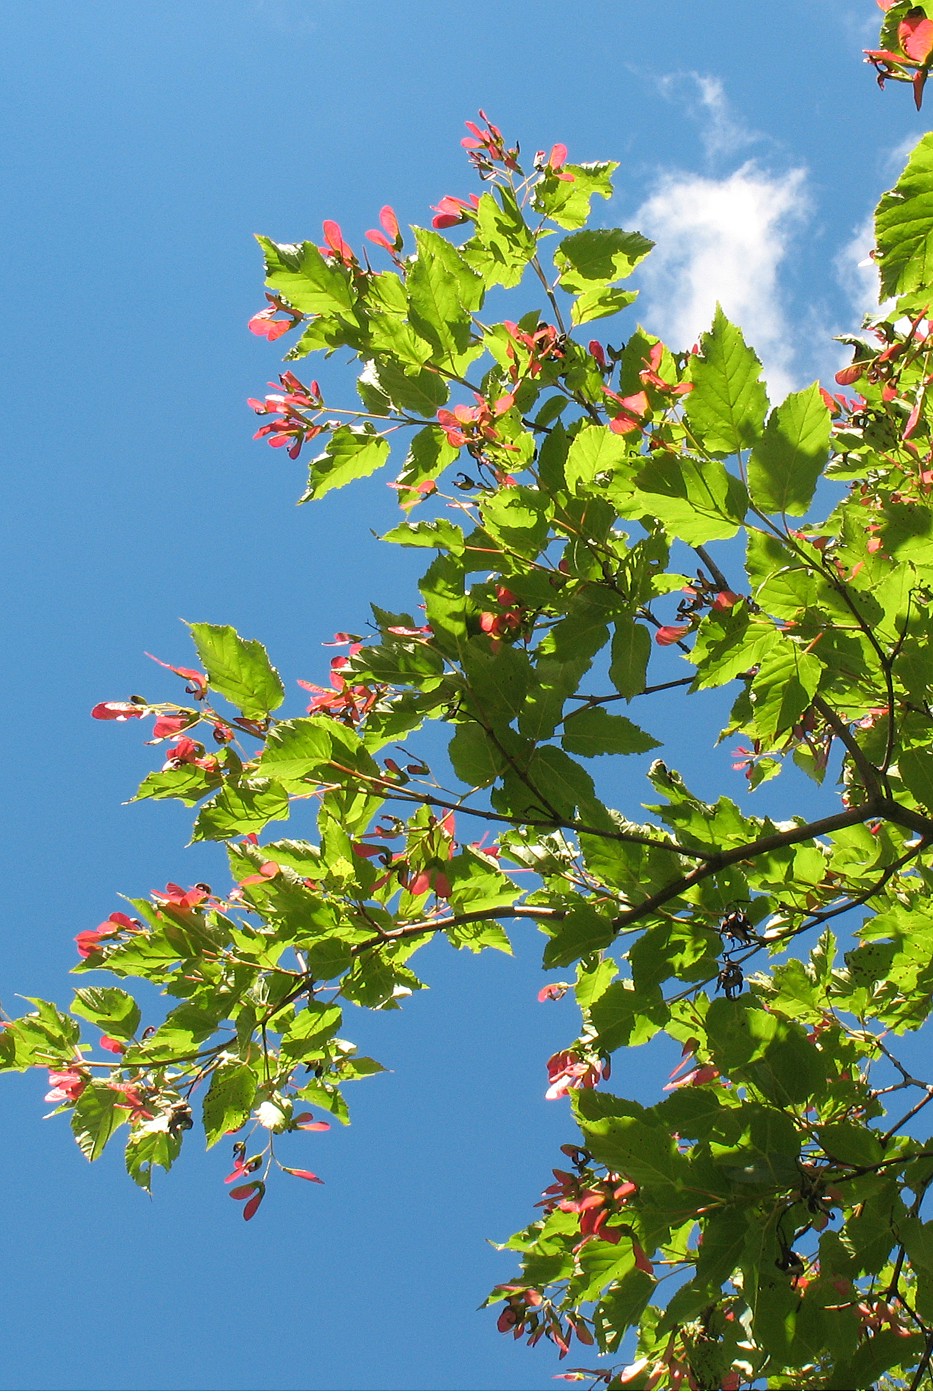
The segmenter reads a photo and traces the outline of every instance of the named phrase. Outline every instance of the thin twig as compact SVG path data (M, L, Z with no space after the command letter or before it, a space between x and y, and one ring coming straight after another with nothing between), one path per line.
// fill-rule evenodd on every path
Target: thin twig
M722 591L731 591L728 581L715 561L703 546L694 546L694 551L709 571L713 580Z
M835 710L818 695L814 695L810 703L812 708L824 719L834 734L844 746L851 757L869 797L879 796L883 791L881 778L879 773L870 762L844 722Z

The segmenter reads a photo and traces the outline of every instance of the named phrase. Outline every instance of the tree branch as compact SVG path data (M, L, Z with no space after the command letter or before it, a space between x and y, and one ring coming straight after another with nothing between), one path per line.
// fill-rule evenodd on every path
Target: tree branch
M876 804L867 802L850 810L794 827L786 831L780 831L728 851L708 855L694 871L670 883L655 894L613 920L613 927L618 930L640 922L671 899L676 898L708 877L761 854L788 846L858 824L876 815Z
M870 762L837 712L816 694L811 701L811 707L826 721L833 733L844 746L851 757L869 798L876 798L882 795L883 789L880 775Z
M721 590L730 591L728 581L716 562L702 546L694 546L694 551L709 571L713 580Z
M537 923L548 922L561 922L567 915L568 911L544 906L524 906L498 905L484 910L454 913L411 923L386 930L352 947L351 952L354 956L380 944L426 933L442 932L461 925L492 920L519 918L533 918Z
M542 818L516 814L512 816L488 809L479 809L460 801L441 798L421 791L413 791L405 785L395 783L388 779L369 777L336 762L332 762L328 765L337 771L355 779L361 784L359 791L367 795L378 796L390 792L393 800L436 807L493 822L507 822L514 825L547 830L566 827L578 834L591 835L622 843L661 849L692 859L702 859L707 853L695 848L680 846L671 839L644 836L615 829L604 829L558 817ZM363 784L379 784L376 788Z

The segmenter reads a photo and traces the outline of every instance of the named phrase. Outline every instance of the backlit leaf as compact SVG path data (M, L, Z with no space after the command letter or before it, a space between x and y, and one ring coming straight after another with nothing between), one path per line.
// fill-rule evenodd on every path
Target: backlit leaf
M705 450L714 456L728 456L754 444L761 437L767 406L766 391L761 379L762 366L754 352L747 346L740 330L728 321L718 305L711 330L701 337L699 355L691 356L685 376L695 386L688 399L687 415L692 428Z
M233 627L208 623L194 623L189 626L201 663L208 676L209 685L239 710L246 718L263 719L284 701L284 688L278 674L270 664L265 648L257 640L246 640L238 635Z

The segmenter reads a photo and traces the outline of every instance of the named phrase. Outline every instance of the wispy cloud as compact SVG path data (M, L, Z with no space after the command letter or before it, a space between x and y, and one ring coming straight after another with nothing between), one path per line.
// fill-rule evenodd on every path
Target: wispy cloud
M690 70L666 74L658 79L658 89L664 98L681 103L697 125L706 156L712 161L723 155L734 155L761 140L761 135L740 122L736 117L721 80L713 76Z
M313 5L312 0L251 0L253 10L262 20L267 29L299 38L311 36L320 30L320 8Z
M871 256L875 241L874 228L874 211L870 211L835 256L834 265L837 281L846 295L858 325L864 315L882 316L894 304L890 301L879 307L879 277L877 268ZM892 185L896 183L916 144L915 135L910 135L894 145L888 152L884 164L884 178Z
M878 314L879 278L877 269L871 254L874 244L873 216L868 216L834 258L834 266L837 280L848 300L855 318L854 323L858 327L865 314Z
M895 182L901 174L918 142L916 134L912 133L893 145L888 151L885 163L885 176Z
M866 13L854 10L846 3L833 10L831 6L829 13L841 26L843 32L849 41L860 48L877 47L882 15L869 9Z
M779 398L795 386L793 327L783 306L778 272L809 211L805 169L796 169L771 175L751 161L721 179L674 171L663 175L655 193L639 207L634 224L658 243L642 272L641 319L675 348L689 348L709 326L718 300L729 318L739 325L762 359L772 396Z

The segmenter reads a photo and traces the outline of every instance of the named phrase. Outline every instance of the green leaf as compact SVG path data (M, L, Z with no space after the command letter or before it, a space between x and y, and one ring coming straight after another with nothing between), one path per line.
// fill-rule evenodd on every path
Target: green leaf
M258 1078L249 1066L241 1062L233 1061L221 1064L214 1072L202 1106L202 1119L208 1148L212 1147L227 1132L238 1130L247 1120L251 1112L258 1087Z
M591 199L597 194L606 200L612 197L611 177L617 166L617 161L579 164L565 164L559 173L546 174L535 188L531 206L565 228L574 229L582 227L589 215Z
M594 1116L592 1091L581 1091L578 1097L578 1107L587 1147L599 1161L639 1186L671 1191L679 1197L688 1169L669 1134L648 1124L642 1119L630 1116Z
M483 729L476 723L458 723L449 745L449 757L457 777L471 788L483 788L493 783L509 766L508 754L492 741Z
M601 707L591 707L568 716L563 725L562 745L567 751L585 756L594 756L600 754L625 754L642 753L659 746L659 742L624 716L613 714Z
M903 1337L890 1330L866 1337L852 1355L840 1361L826 1379L826 1388L839 1393L866 1391L875 1388L872 1384L893 1367L916 1365L920 1350L920 1341L915 1333Z
M142 1015L133 997L119 988L109 987L82 987L77 992L70 1008L73 1013L86 1019L109 1035L122 1040L131 1039L138 1027Z
M657 1280L637 1268L633 1269L609 1288L600 1301L595 1312L595 1318L598 1334L606 1338L605 1343L600 1343L600 1351L610 1351L625 1330L643 1318L648 1304L657 1285Z
M716 961L721 945L718 934L709 929L698 928L694 931L674 926L669 930L653 929L640 938L630 947L629 960L637 988L658 986L674 975L685 982L717 975L719 969Z
M634 1269L634 1252L631 1238L625 1235L615 1243L595 1236L585 1240L577 1255L577 1266L582 1279L575 1286L576 1300L589 1302L596 1299L606 1287L616 1282Z
M88 1161L95 1161L101 1154L114 1131L129 1119L129 1109L118 1105L115 1090L104 1084L91 1082L85 1088L76 1102L71 1117L71 1125L78 1146Z
M732 538L744 522L748 501L747 492L742 482L727 472L721 463L714 461L699 462L682 455L660 453L647 460L637 475L629 513L655 515L669 534L692 546L701 545L713 540Z
M902 1221L898 1228L899 1241L907 1248L913 1268L933 1276L933 1222L920 1220L913 1217Z
M655 244L638 232L629 232L619 229L587 229L569 236L558 244L554 257L560 286L570 293L584 293L594 288L603 289L613 282L626 278L651 250Z
M434 644L452 659L458 657L464 644L467 632L467 608L464 593L464 568L457 558L440 553L419 582L425 606L426 619L432 630Z
M408 406L429 416L446 400L448 393L447 385L439 374L425 367L431 359L431 345L415 332L406 320L394 315L379 314L368 318L368 335L360 353L370 355L358 380L360 395L370 412L379 413L386 412L386 400L399 406ZM374 395L372 404L366 396L370 394ZM414 402L405 404L410 397Z
M370 423L361 426L343 425L334 430L326 449L311 461L308 486L299 500L300 504L321 498L330 491L344 486L350 482L371 475L383 465L388 458L390 447L386 439L374 430Z
M181 1133L170 1131L165 1121L160 1118L153 1123L144 1123L132 1129L126 1144L125 1155L126 1169L132 1180L148 1192L151 1188L151 1171L154 1164L168 1171L179 1153L181 1144Z
M298 339L284 357L285 361L294 361L304 358L317 351L323 350L327 353L346 345L348 341L348 323L336 314L325 315L317 314L307 323Z
M222 776L217 772L208 772L196 765L188 763L180 768L155 771L144 778L132 800L177 798L190 807L216 790L222 784Z
M25 998L38 1008L37 1012L15 1020L0 1035L0 1063L3 1069L21 1069L34 1065L42 1067L70 1062L74 1059L80 1034L79 1024L73 1018L63 1014L53 1005L40 999Z
M357 382L360 395L368 411L374 414L388 412L392 407L410 411L423 417L433 417L448 398L447 384L440 375L421 367L430 356L430 346L419 338L415 338L423 348L416 368L407 367L398 360L380 357L378 361L369 361ZM397 353L402 348L400 335L393 342ZM373 390L378 397L371 402L365 395ZM417 347L412 345L409 352L412 356L416 353Z
M469 689L471 709L480 716L485 727L500 730L520 713L532 682L532 666L525 651L512 647L504 647L495 655L489 652L485 640L476 639L464 650L464 665Z
M350 1080L367 1077L387 1072L384 1066L374 1059L366 1056L358 1056L341 1064L341 1080Z
M343 767L370 777L377 777L379 771L360 738L348 727L325 715L315 715L277 723L270 729L260 762L259 770L261 777L276 780L289 792L299 794L308 790L306 785L337 780Z
M611 984L618 971L616 964L611 958L605 957L597 958L591 957L580 960L577 965L575 995L578 1005L586 1011L605 991Z
M481 195L476 213L474 236L461 248L463 259L480 275L487 286L499 284L505 287L515 286L521 279L536 250L535 238L525 221L514 194L508 186L499 186L495 194L489 192Z
M258 833L270 821L288 820L290 808L288 795L281 784L265 779L255 778L235 784L226 784L221 792L201 808L194 826L192 840L197 841L204 840L219 841L254 832Z
M432 230L416 229L417 255L411 264L407 281L411 323L417 333L434 346L439 356L449 364L451 355L457 364L470 343L472 330L471 313L482 305L483 281L468 265L455 247L438 233Z
M752 1083L777 1106L806 1104L825 1088L826 1074L823 1057L800 1026L756 1006L752 998L747 995L733 1001L723 998L712 1001L706 1020L711 1056L720 1072L739 1083Z
M413 486L436 477L459 456L459 449L450 445L446 435L438 425L430 425L421 429L411 440L405 460L396 480L407 486Z
M656 1112L663 1126L668 1127L670 1131L679 1133L682 1140L708 1141L721 1136L723 1125L732 1122L732 1110L721 1103L714 1090L706 1088L687 1085L669 1092L668 1097L656 1106Z
M821 1147L833 1161L850 1166L875 1166L883 1159L884 1151L877 1134L858 1124L847 1122L823 1125L817 1134Z
M613 942L615 935L611 918L585 902L569 910L553 936L549 938L544 951L543 964L545 969L567 966L579 959L604 950Z
M704 450L714 456L728 456L754 444L761 437L767 406L766 390L760 379L761 363L745 342L740 330L728 321L718 304L711 330L700 338L700 356L691 356L685 377L695 385L687 400L687 417L692 431L699 440Z
M754 1337L769 1354L770 1365L780 1372L791 1363L799 1318L800 1301L790 1279L773 1267L774 1243L773 1235L759 1226L758 1231L750 1231L746 1239L747 1248L742 1261L743 1290L752 1308L752 1328Z
M747 1185L755 1195L762 1186L793 1187L800 1178L799 1159L803 1142L790 1114L759 1103L744 1103L722 1120L720 1136L725 1144L717 1143L713 1149L717 1164L725 1176L740 1188Z
M882 981L889 975L896 950L895 943L875 941L863 943L844 954L844 960L855 987L872 988L876 982Z
M666 1025L669 1019L669 1012L659 988L638 989L617 980L591 1005L591 1018L598 1037L598 1043L602 1053L610 1053L622 1046L644 1044L656 1034L657 1030Z
M622 438L604 425L587 424L577 433L570 444L567 454L564 472L567 487L572 492L578 492L580 487L591 487L597 491L604 489L605 485L629 460L630 452Z
M395 526L381 537L385 542L407 546L437 549L456 554L462 553L464 545L462 530L454 522L442 518L432 521L405 521ZM403 625L414 628L414 620L408 617L406 623L392 622L385 625L392 626ZM376 616L376 605L372 605Z
M260 641L242 639L231 626L206 623L188 624L201 662L208 677L209 685L237 708L244 717L250 719L264 719L284 701L284 689L279 675L270 664L266 651Z
M370 275L364 283L364 291L370 323L380 311L389 313L399 320L405 317L407 310L407 299L404 284L401 277L396 272L383 272Z
M894 188L883 195L875 213L876 260L880 273L880 297L903 297L919 310L933 295L933 133L926 133L916 146Z
M206 1009L189 1002L183 1002L168 1015L162 1025L143 1042L145 1056L153 1059L182 1058L195 1052L215 1034L225 1014L225 1008L217 1007ZM135 1058L140 1058L144 1052L140 1049Z
M466 949L476 955L488 947L512 956L512 948L509 938L501 924L486 920L467 924L461 924L446 931L446 936L452 947ZM454 903L458 905L457 888L455 883Z
M533 557L545 546L549 521L541 507L540 494L525 487L515 485L503 487L485 500L483 508L483 525L493 541L527 557Z
M580 803L592 798L595 794L593 780L583 767L570 759L561 750L546 744L536 749L527 770L529 780L535 792L561 816L568 818Z
M298 1062L310 1051L319 1048L332 1038L340 1026L342 1015L340 1008L333 1006L314 1007L297 1012L281 1040L281 1053L293 1062Z
M858 1274L877 1272L883 1268L895 1247L896 1231L905 1213L905 1208L898 1194L897 1178L871 1174L862 1178L866 1188L866 1209L848 1214L841 1236L843 1242L852 1253Z
M609 679L624 699L630 699L642 692L646 686L647 668L651 650L651 635L645 626L635 623L632 618L626 617L615 620L609 671Z
M757 508L765 513L801 515L808 511L817 482L829 456L831 432L831 417L816 382L807 388L792 394L770 414L763 437L753 450L748 465L748 484L750 496Z
M637 296L637 292L631 289L607 287L594 287L588 289L575 299L571 306L571 325L576 326L585 324L594 320L614 315L633 303Z
M786 638L775 636L773 648L764 655L756 675L750 683L750 698L753 706L757 737L771 739L783 733L798 721L815 694L823 671L823 664L813 653L809 653Z
M266 285L279 291L288 303L306 314L339 313L352 315L355 301L348 273L341 263L325 261L316 245L306 242L299 244L278 244L263 236L256 235L264 254L266 266Z
M303 1101L324 1109L343 1124L349 1124L350 1118L348 1107L344 1098L339 1089L335 1087L329 1087L325 1084L318 1081L311 1081L303 1086L297 1093L297 1097Z
M691 661L696 667L695 688L700 689L723 685L757 665L781 639L773 623L759 614L750 615L746 609L735 609L727 611L712 611L703 618L697 631L691 651Z
M904 750L898 758L898 771L905 785L920 805L929 810L933 805L933 754L926 746Z

